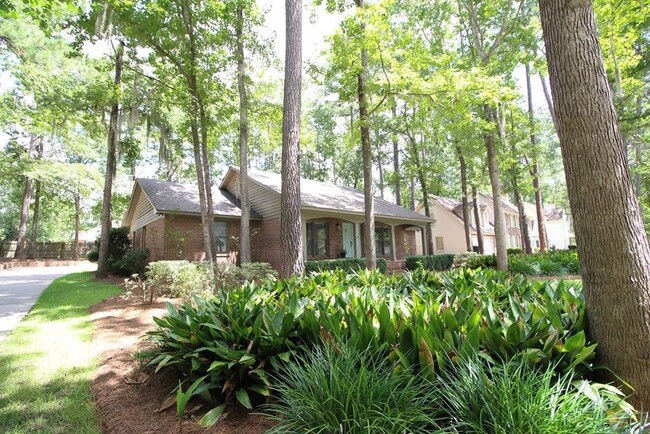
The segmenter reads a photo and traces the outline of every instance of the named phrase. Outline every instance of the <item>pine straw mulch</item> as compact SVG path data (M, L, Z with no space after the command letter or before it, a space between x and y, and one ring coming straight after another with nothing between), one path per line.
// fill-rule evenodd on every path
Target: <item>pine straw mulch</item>
M93 374L92 390L103 433L136 434L181 433L174 405L159 412L163 402L179 381L173 369L163 370L154 375L150 369L142 369L133 355L136 351L146 350L149 344L141 338L145 332L154 328L152 317L165 315L165 302L174 300L159 299L153 305L142 305L141 297L120 295L106 300L91 308L91 316L94 323L93 349L99 360L99 369ZM214 427L208 430L200 428L196 422L202 413L210 409L193 400L187 406L188 413L196 412L196 416L183 422L182 433L245 434L265 433L274 423L261 416L249 413L242 407L229 409L229 414ZM122 279L108 278L109 283L122 283Z

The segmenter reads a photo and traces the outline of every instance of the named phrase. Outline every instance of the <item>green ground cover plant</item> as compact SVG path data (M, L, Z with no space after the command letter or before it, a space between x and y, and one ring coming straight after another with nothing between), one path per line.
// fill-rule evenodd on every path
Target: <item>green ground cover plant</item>
M31 311L8 337L0 343L0 433L97 433L101 432L96 416L90 388L90 377L96 366L91 350L92 324L88 317L88 308L106 298L121 293L117 286L92 281L92 273L75 273L56 279L43 293Z
M361 351L381 351L394 367L433 381L449 362L463 356L476 355L493 363L512 360L542 368L550 366L559 373L570 373L578 378L589 372L596 347L585 335L585 306L579 283L527 281L523 276L514 276L492 270L459 269L443 274L419 270L399 276L366 271L352 274L343 271L327 272L262 284L249 283L237 288L221 290L216 298L169 309L167 317L155 320L159 328L147 333L157 344L157 353L150 363L158 369L168 366L176 366L187 386L198 378L205 377L198 387L204 398L220 403L225 399L235 399L247 407L266 398L272 392L272 377L290 358L328 342L338 345L344 343Z

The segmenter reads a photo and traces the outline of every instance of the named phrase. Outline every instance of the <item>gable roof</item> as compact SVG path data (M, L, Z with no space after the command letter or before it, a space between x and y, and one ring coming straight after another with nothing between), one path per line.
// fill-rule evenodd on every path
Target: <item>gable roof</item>
M153 206L156 213L164 213L200 214L200 203L198 189L197 185L189 184L184 184L167 181L152 179L139 178L135 180L140 187ZM212 192L213 204L213 211L215 216L236 217L241 217L240 202L232 194L223 189L217 188L213 188ZM251 218L256 219L261 219L261 217L255 210L251 209Z
M444 197L432 195L429 195L430 199L434 200L446 211L450 213L458 219L460 223L464 224L462 205L462 201L451 198ZM494 235L494 227L492 223L488 222L488 227L482 227L482 233L489 235ZM473 218L470 218L470 229L476 233L476 229ZM487 207L483 204L480 204L480 209L483 210Z
M318 181L301 178L300 182L301 196L301 207L318 210L330 210L350 213L361 214L365 213L365 204L364 195L362 191L347 187ZM391 202L374 197L375 216L382 217L430 222L435 220L397 205ZM249 169L248 174L250 179L278 195L281 195L281 175L274 173ZM232 173L239 175L239 168L230 165L229 171L221 185L223 187L226 178Z

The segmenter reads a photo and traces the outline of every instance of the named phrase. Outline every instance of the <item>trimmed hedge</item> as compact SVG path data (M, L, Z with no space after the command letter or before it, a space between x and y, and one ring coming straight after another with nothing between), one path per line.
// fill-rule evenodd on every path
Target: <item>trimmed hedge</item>
M523 253L523 249L521 248L507 248L507 254L510 255L522 254Z
M354 272L366 269L365 268L365 258L343 258L339 259L331 259L325 260L305 261L305 272L316 272L342 270L348 272ZM377 269L384 274L387 272L387 261L383 258L377 258Z
M453 254L443 254L441 255L415 256L410 256L405 258L406 268L408 270L415 270L419 268L423 268L429 270L441 271L450 269L454 263L455 255Z

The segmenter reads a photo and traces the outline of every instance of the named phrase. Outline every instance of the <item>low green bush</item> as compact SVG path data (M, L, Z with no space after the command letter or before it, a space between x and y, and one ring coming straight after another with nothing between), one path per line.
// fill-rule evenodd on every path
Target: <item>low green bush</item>
M624 400L623 394L610 386L590 383L586 380L575 381L572 375L557 375L552 366L540 370L527 364L512 362L491 365L475 358L463 360L459 363L450 363L443 373L436 380L434 387L440 395L439 399L448 416L450 432L468 432L480 434L507 433L580 433L585 434L623 432L615 426L630 421L634 411Z
M308 261L305 262L305 272L310 273L328 271L342 270L348 272L354 272L366 269L365 268L365 258L342 258L338 259L332 259ZM379 271L385 274L387 271L387 261L383 258L377 258L376 266Z
M442 271L450 269L454 263L455 254L445 254L441 255L413 256L405 257L405 265L407 270L414 270L421 267L428 270Z
M507 254L510 255L516 255L524 253L522 248L507 248Z
M288 359L291 353L304 346L311 348L324 342L346 343L359 349L382 351L396 367L431 378L447 364L451 355L476 354L493 361L516 360L541 367L552 366L559 372L573 373L578 377L590 370L596 346L589 343L585 335L585 304L579 287L563 282L557 283L533 281L492 270L457 269L443 274L419 269L399 276L366 271L351 273L342 270L319 273L259 284L249 283L228 290L221 288L213 300L197 301L196 307L188 304L177 310L170 307L168 318L156 319L158 329L147 334L158 343L159 355L151 362L158 368L174 364L190 380L207 374L206 385L217 399L235 394L241 403L243 396L266 396L271 386L269 375L278 369L278 361Z
M116 267L120 274L127 276L135 275L136 274L142 276L145 272L150 252L148 248L142 248L138 249L131 249L126 252L120 262L119 266Z
M538 268L534 262L530 261L524 256L515 256L510 258L509 259L509 265L508 263L509 272L516 274L522 274L527 276L534 275L538 275L540 272Z
M555 261L551 258L539 258L537 262L541 275L550 276L558 276L566 274L566 270L561 263Z
M465 267L471 269L483 268L484 269L492 268L496 268L497 263L496 259L496 255L492 254L493 255L482 255L478 254L480 255L469 256L465 263Z
M213 274L208 263L196 263L183 260L181 261L158 261L149 263L148 269L145 273L146 283L149 291L158 296L168 296L176 298L182 298L188 301L192 300L196 297L212 297L214 293L214 283Z
M96 249L95 249L88 251L88 253L86 255L86 259L91 262L95 263L98 261L99 257L99 251Z
M268 433L273 434L300 434L308 432L361 434L370 433L430 433L438 428L432 415L432 409L437 406L434 389L424 381L404 370L395 370L393 364L384 358L382 352L363 350L344 344L338 347L327 345L309 352L283 367L273 388L279 398L264 408L270 418L278 422Z

